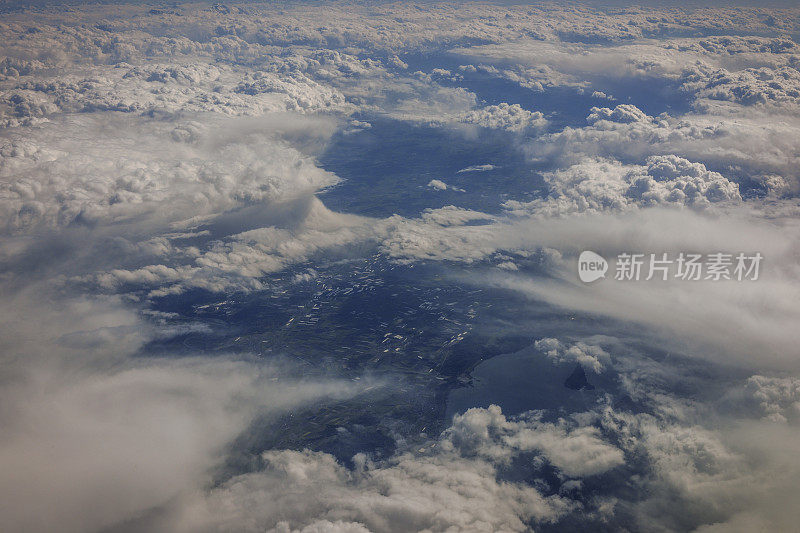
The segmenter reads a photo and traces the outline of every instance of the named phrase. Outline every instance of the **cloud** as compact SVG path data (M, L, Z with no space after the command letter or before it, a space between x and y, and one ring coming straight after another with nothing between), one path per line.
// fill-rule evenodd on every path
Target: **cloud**
M661 332L660 337L678 339L676 349L693 356L751 368L763 367L793 369L798 365L790 347L797 341L789 325L799 311L792 302L796 275L792 266L795 245L781 237L781 229L728 217L720 224L701 215L664 211L653 211L646 214L640 212L621 220L614 217L589 217L582 221L565 221L562 225L540 224L536 231L528 230L527 237L539 246L559 246L557 242L569 242L578 249L608 250L611 257L623 250L676 250L682 248L700 250L733 249L771 249L774 269L769 277L750 284L737 284L734 291L727 283L702 282L695 284L672 280L662 283L635 283L623 286L621 282L601 283L591 287L579 283L573 275L574 262L564 262L558 280L535 279L527 276L494 276L493 283L523 292L533 298L565 308L642 324ZM513 249L522 245L509 236L492 238L496 246ZM687 231L697 232L694 238L686 239ZM491 239L486 237L479 242L482 247Z
M459 120L462 122L492 129L501 129L515 132L532 134L544 130L549 122L540 111L532 112L523 108L518 104L501 103L465 113Z
M544 180L550 187L549 197L528 202L507 201L505 207L515 214L525 213L536 214L546 213L550 215L603 211L620 211L639 207L673 205L702 209L717 203L736 203L741 201L738 185L733 183L717 172L707 170L705 166L673 155L648 157L643 165L624 165L612 160L587 160L562 170L544 174Z
M795 68L788 66L770 67L750 68L732 72L722 69L710 72L706 69L697 69L684 77L683 88L694 93L697 98L729 101L747 106L764 105L786 107L796 111L800 98L800 76Z
M464 192L464 189L463 189L449 185L442 181L437 179L432 179L427 185L427 186L436 190L440 190L441 191L446 190L450 190L460 192Z
M440 180L434 179L434 180L429 181L428 186L437 190L445 190L448 188L447 184Z
M629 413L612 408L604 399L593 409L551 422L542 420L542 413L529 412L513 418L503 414L499 407L474 408L454 417L451 425L438 438L379 462L357 454L354 469L345 469L328 454L309 451L271 450L262 454L263 469L235 477L213 489L174 501L168 508L143 522L153 531L213 531L230 528L245 531L332 531L487 530L522 531L569 516L608 528L708 528L709 532L725 523L755 523L776 526L792 522L792 513L785 504L797 492L789 484L796 469L791 460L795 428L749 420L715 431L694 424L699 407L690 402L681 408L672 397L661 395L651 384L641 383L649 400L662 403L659 414ZM768 434L778 440L755 439L757 432ZM520 476L536 479L532 486L520 480ZM671 510L677 505L683 510L678 515ZM506 480L511 468L517 473Z
M499 219L490 224L439 226L419 220L392 219L380 248L397 261L448 261L469 264L487 264L496 253L528 256L542 250L556 250L549 261L542 263L548 275L543 277L535 272L507 274L476 275L473 282L512 289L537 301L543 301L563 308L645 325L662 340L676 341L675 349L692 356L752 368L765 367L791 370L798 366L791 347L798 341L790 325L797 318L800 311L794 302L797 272L794 266L797 244L785 229L796 225L792 217L769 220L736 209L712 214L666 208L637 208L622 216L614 209L570 217L524 217L517 219ZM705 281L693 283L674 279L663 283L633 283L625 285L614 281L588 286L580 283L574 273L577 257L581 250L594 250L608 257L627 251L677 254L681 251L693 250L700 253L712 253L724 250L754 250L771 259L771 266L758 281L750 283L737 282L734 291L728 283Z
M766 113L712 113L675 117L665 114L652 118L633 105L623 104L612 108L593 108L587 118L588 126L580 128L568 127L559 132L539 138L536 144L529 144L525 151L532 159L549 161L561 167L576 163L587 157L610 158L627 162L639 162L651 155L672 155L700 163L724 173L729 172L746 181L749 187L758 187L765 191L797 190L798 176L794 169L795 148L792 133L799 126L794 119L776 120ZM780 175L782 179L770 185L771 175Z
M262 277L313 259L326 252L344 254L348 248L375 242L380 234L380 225L368 218L331 212L315 197L303 197L289 202L271 204L272 212L252 229L226 236L222 239L209 241L201 248L193 246L182 257L180 249L171 251L165 256L156 259L182 262L175 267L164 264L150 264L134 269L115 269L95 272L66 280L66 284L76 284L95 288L105 292L121 292L149 288L151 297L179 294L193 288L201 288L213 292L247 292L265 289ZM240 227L246 219L253 224L254 209L245 209L243 213L227 214L227 220L218 220L216 224Z
M612 101L616 99L613 96L609 95L602 91L593 91L591 95L592 98L594 98Z
M609 364L610 358L608 353L600 347L579 342L569 346L554 338L543 338L535 341L534 346L541 351L556 364L571 363L578 363L598 373L602 371L605 365Z
M3 529L86 531L105 528L182 531L523 531L543 525L636 530L790 529L797 477L797 305L798 46L784 35L798 34L796 10L631 8L609 9L563 5L294 5L280 6L80 6L66 10L10 9L0 24L3 46L0 62L0 346L0 423L0 515ZM149 344L214 327L198 318L158 307L158 299L198 289L227 294L266 290L276 273L297 286L325 275L324 262L367 252L395 262L457 264L459 286L526 298L539 310L546 303L623 340L575 337L566 325L533 344L554 365L582 364L613 384L575 413L565 409L508 415L495 406L458 413L439 436L413 435L392 418L397 453L380 458L358 453L348 469L327 453L302 448L257 450L251 470L222 480L212 475L256 417L272 417L354 395L375 383L363 376L302 378L291 364L238 354L149 353ZM479 156L494 163L464 167L457 174L508 169L508 179L491 172L455 205L380 220L331 211L315 194L341 182L316 159L340 133L356 143L380 134L393 119L461 140L502 139L509 150ZM759 251L766 257L761 279L751 284L686 283L581 285L574 277L574 257L585 248L611 257L620 252ZM574 106L587 120L564 119L562 105ZM669 95L638 99L653 86ZM514 165L501 160L518 149L523 154ZM625 352L626 341L642 347L640 354ZM459 190L434 178L431 188ZM504 324L503 335L526 327ZM742 36L715 35L734 27Z
M776 422L796 421L800 415L800 380L793 377L774 377L755 375L747 379L746 391L757 401L765 419Z
M225 447L257 416L276 416L288 410L328 398L347 398L363 389L360 385L335 380L289 378L286 364L261 362L243 357L134 357L145 342L160 335L175 335L138 315L117 298L56 298L32 288L3 302L3 318L0 322L3 346L3 385L0 396L4 407L0 416L4 429L0 445L0 463L5 474L0 482L2 529L43 531L56 528L66 531L97 530L128 519L209 482L211 470L222 460ZM40 320L48 322L45 331L39 327Z
M489 171L493 170L497 168L495 165L489 164L483 164L479 165L475 165L467 167L461 169L456 173L476 172L480 172Z
M135 516L142 511L164 503L189 488L200 486L208 480L208 472L219 460L224 446L245 429L258 408L274 414L334 394L340 396L347 391L346 386L321 383L274 385L269 378L280 372L245 363L188 359L180 361L148 361L147 365L112 372L77 376L65 381L63 373L37 369L28 376L28 386L19 384L3 393L5 430L0 455L5 474L1 489L3 528L47 530L57 527L65 531L95 530ZM75 513L75 509L95 509L90 513Z
M182 503L157 529L202 531L225 529L282 531L313 530L335 524L343 530L396 531L420 530L443 531L455 528L462 531L526 531L530 523L551 522L577 506L560 495L544 496L526 483L498 479L505 465L516 458L539 455L568 476L594 476L622 464L622 454L617 448L603 441L597 430L565 421L554 424L542 422L534 416L511 420L505 417L496 405L486 409L475 408L455 417L451 426L436 441L426 444L423 449L401 453L382 464L374 463L364 456L357 456L355 470L347 471L327 454L307 451L267 451L263 455L265 470L237 477L207 494Z
M75 116L44 126L33 135L14 134L3 144L1 172L4 178L0 208L5 232L34 232L77 224L92 225L128 224L146 214L165 223L204 214L213 214L242 205L272 201L292 195L309 194L322 187L336 183L337 177L316 167L307 156L275 139L275 129L288 127L298 132L287 117L242 122L244 129L238 131L236 122L217 122L216 131L231 136L217 137L211 124L205 126L189 125L200 139L190 144L173 140L170 127L116 116L99 114L91 116ZM106 135L85 141L68 133L75 128L107 131ZM315 126L320 134L329 129L324 121L300 121L295 123L309 135ZM158 209L169 204L170 210Z

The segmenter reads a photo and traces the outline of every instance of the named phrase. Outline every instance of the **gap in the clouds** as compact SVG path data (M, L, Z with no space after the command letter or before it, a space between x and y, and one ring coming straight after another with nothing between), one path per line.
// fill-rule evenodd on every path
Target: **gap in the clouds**
M530 111L539 111L545 114L550 122L550 130L559 130L567 126L577 127L583 125L591 107L597 103L589 94L580 94L575 87L548 87L543 91L530 89L510 80L490 75L484 72L469 73L458 69L462 65L469 64L470 59L445 52L437 53L422 53L406 54L401 57L409 66L408 70L412 72L418 70L428 73L437 68L450 70L454 74L460 75L463 79L453 80L437 78L437 83L447 87L461 87L475 94L482 105L497 105L502 103L517 104Z
M153 299L153 310L176 314L169 325L179 333L149 343L141 356L159 355L216 357L232 353L247 354L270 361L289 361L294 378L324 377L351 380L373 379L389 383L347 401L323 401L312 407L292 412L279 419L259 418L231 446L228 461L216 475L219 482L250 469L262 451L273 448L312 449L333 454L342 463L350 466L354 454L363 452L379 459L394 454L396 439L425 442L449 425L450 417L445 408L452 390L471 386L471 371L478 365L504 353L515 353L532 343L531 330L515 325L525 301L507 289L479 288L462 282L469 269L454 277L453 271L461 268L439 264L399 265L377 255L328 264L313 263L313 275L301 278L312 264L300 266L265 278L268 289L251 293L219 294L199 290ZM535 313L527 313L527 321L556 324L566 318L543 304ZM181 324L205 324L207 328L181 332ZM533 401L519 409L536 409L550 406Z
M501 213L501 203L509 199L529 200L542 194L544 187L542 179L516 146L514 135L504 132L482 131L474 138L453 129L390 119L380 116L361 116L360 120L370 122L371 128L351 133L339 133L332 140L326 151L318 159L321 167L343 178L342 183L321 193L325 205L332 210L376 217L385 217L397 214L407 217L416 217L425 209L453 205L492 214ZM485 164L494 165L493 169L481 172L458 172L468 167ZM433 180L440 180L450 186L445 191L427 185Z
M449 87L460 87L476 94L481 105L496 105L501 103L518 104L530 111L538 111L545 114L549 122L549 131L558 131L566 127L581 127L586 125L586 119L592 107L613 107L620 104L633 104L653 117L665 112L673 115L689 112L692 108L692 95L681 90L679 81L666 79L662 77L638 76L590 75L586 80L589 84L581 90L575 86L544 86L542 91L530 89L515 82L480 71L472 73L460 70L458 66L470 63L471 58L447 53L416 53L403 55L402 59L409 65L409 71L419 70L429 73L436 68L443 68L461 76L459 80L436 79L441 85ZM595 90L613 96L613 100L593 96Z
M592 409L603 395L617 393L618 386L615 382L616 376L609 371L597 374L585 368L588 380L595 388L591 390L573 390L565 387L564 383L576 364L555 365L531 345L518 352L498 356L480 364L472 374L472 387L452 390L448 398L446 414L447 418L473 407L487 407L493 404L499 405L507 416L531 410L547 410L551 418Z
M630 77L600 76L592 80L592 86L586 91L589 95L594 91L600 91L608 95L612 95L615 99L611 100L593 98L593 105L599 107L614 107L621 104L629 104L634 105L649 115L654 116L664 113L674 116L684 114L692 111L693 98L691 94L681 89L681 84L676 80L670 80L659 77Z
M731 388L749 376L747 370L711 362L667 348L658 334L632 325L590 315L565 313L536 302L515 306L515 313L521 318L515 324L517 333L533 339L553 337L570 346L573 338L604 348L611 358L599 372L583 365L588 380L594 390L570 390L564 383L577 365L574 361L552 361L531 343L519 350L502 354L480 362L471 372L470 387L451 389L447 400L446 415L447 419L472 407L487 407L493 404L500 406L506 415L513 415L532 410L543 410L543 420L552 420L593 409L609 399L615 410L636 413L651 412L650 406L631 397L619 380L620 371L634 367L639 369L640 377L649 375L676 397L709 405L717 404Z
M647 410L622 392L613 367L598 375L586 370L594 391L573 391L563 384L575 365L554 363L532 347L539 337L584 338L603 333L629 339L637 335L612 321L569 313L540 302L532 303L514 291L473 283L477 271L497 268L487 264L464 267L437 262L402 265L377 254L336 261L315 260L262 278L267 289L249 293L222 294L199 290L153 299L153 310L175 314L168 325L177 333L150 342L141 355L214 356L237 353L272 361L289 361L295 379L320 377L353 380L381 379L389 386L377 387L349 400L323 400L312 407L295 410L279 418L260 417L229 447L225 464L214 475L218 483L258 467L259 455L267 449L311 449L329 453L351 468L354 454L365 453L378 460L394 455L399 441L406 447L435 437L450 424L453 414L497 403L507 415L542 409L546 421L590 410L608 394L617 410L640 412ZM688 363L653 348L652 339L637 348L655 363L678 368ZM692 382L678 382L670 386L674 394L715 399L717 390L697 391ZM708 384L716 379L695 362L690 373ZM183 328L198 323L205 328Z
M222 483L234 476L263 468L260 462L260 455L267 449L310 449L332 454L342 464L350 468L354 467L353 458L357 453L366 453L375 460L387 459L396 451L396 434L410 431L407 423L404 428L401 419L396 413L402 410L410 418L414 416L421 420L429 420L436 415L435 389L422 386L408 386L389 389L377 388L364 392L353 399L340 401L322 400L312 407L295 410L277 418L259 416L229 447L225 462L215 474L215 484Z

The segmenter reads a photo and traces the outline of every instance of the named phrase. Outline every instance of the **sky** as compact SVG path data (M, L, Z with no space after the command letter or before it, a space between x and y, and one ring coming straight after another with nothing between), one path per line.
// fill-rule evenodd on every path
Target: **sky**
M787 531L795 527L800 429L800 265L800 44L800 9L709 5L702 8L554 3L308 3L144 4L133 2L41 9L6 3L0 28L0 524L2 531L268 531L273 532L538 531ZM665 279L624 279L625 255L640 254L644 273L659 259L669 262ZM605 264L605 277L581 282L579 256L589 250ZM704 274L693 280L678 271L688 255L700 256ZM719 253L729 261L722 280L710 270ZM587 376L583 387L566 379L578 370Z

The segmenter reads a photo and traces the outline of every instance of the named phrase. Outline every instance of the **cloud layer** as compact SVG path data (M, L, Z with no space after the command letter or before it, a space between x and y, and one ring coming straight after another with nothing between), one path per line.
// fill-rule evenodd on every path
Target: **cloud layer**
M624 7L409 4L295 4L84 5L61 10L9 5L0 24L0 418L0 528L7 530L122 531L524 531L540 527L652 531L789 530L797 493L798 347L800 88L797 9ZM530 405L517 413L485 401L444 421L448 391L468 383L476 365L522 339L531 344L538 363L556 373L582 366L598 384L597 392L577 391L556 409ZM576 256L585 249L611 258L621 253L762 252L765 262L758 282L578 282ZM351 446L345 435L378 428L388 453L379 454L368 438ZM424 314L438 305L464 314L464 321ZM419 395L420 412L402 412L401 395ZM366 216L370 193L379 197L384 216ZM259 447L258 430L289 435ZM370 305L379 307L380 334L370 321ZM442 344L424 344L451 329ZM379 389L386 397L358 401Z

